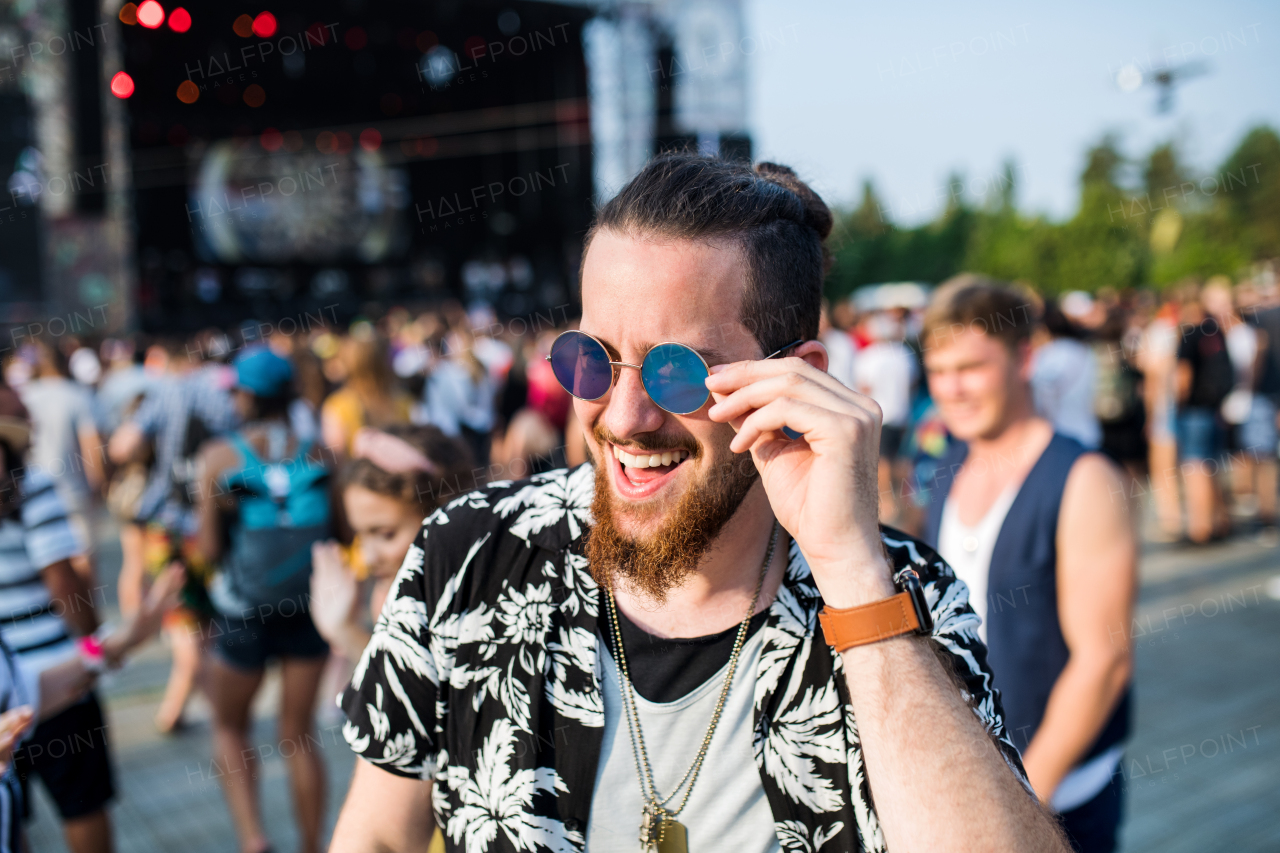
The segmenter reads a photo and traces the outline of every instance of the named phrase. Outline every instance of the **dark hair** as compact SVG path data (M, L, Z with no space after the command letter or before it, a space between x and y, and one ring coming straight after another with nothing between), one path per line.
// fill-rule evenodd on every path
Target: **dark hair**
M623 234L654 235L685 240L725 239L735 242L743 251L748 270L739 318L767 355L798 339L809 340L818 335L823 279L830 262L824 243L834 222L828 206L789 168L771 163L749 164L683 153L667 153L654 158L599 211L587 236L586 246L601 229Z
M966 272L943 283L934 294L925 312L920 338L924 350L944 345L948 338L964 331L976 331L1001 340L1012 352L1029 340L1037 317L1037 301L1013 285Z
M1045 299L1041 322L1050 335L1056 338L1064 338L1080 340L1086 336L1085 330L1074 323L1062 310L1057 300L1053 298Z
M480 482L467 482L472 473L472 457L469 449L463 442L449 437L436 427L427 425L419 426L397 425L381 430L404 441L421 452L439 468L436 474L419 471L404 473L390 473L365 458L352 459L343 469L340 484L340 490L355 485L409 504L417 504L425 516L448 499L480 487Z

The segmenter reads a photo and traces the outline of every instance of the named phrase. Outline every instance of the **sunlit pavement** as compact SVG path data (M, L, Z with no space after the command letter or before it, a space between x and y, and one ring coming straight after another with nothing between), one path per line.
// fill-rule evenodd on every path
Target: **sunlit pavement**
M1123 762L1127 815L1123 833L1123 853L1194 851L1272 851L1280 849L1280 794L1275 789L1274 772L1280 761L1280 602L1280 549L1243 535L1222 544L1196 549L1149 544L1142 565L1143 584L1137 619L1125 632L1116 627L1115 641L1133 643L1137 658L1137 727ZM238 848L219 786L219 768L211 762L208 705L195 700L188 716L191 725L174 738L158 736L151 723L168 670L167 651L154 642L105 687L118 795L111 809L118 851L125 853L230 853ZM321 720L314 739L304 744L281 743L274 733L275 681L270 679L260 699L252 743L261 761L259 783L268 833L277 852L296 849L283 755L300 748L319 751L329 768L329 829L345 792L354 759L342 740L338 719ZM51 802L38 790L29 835L33 853L65 851ZM119 551L106 549L101 556L100 572L109 609L114 610Z

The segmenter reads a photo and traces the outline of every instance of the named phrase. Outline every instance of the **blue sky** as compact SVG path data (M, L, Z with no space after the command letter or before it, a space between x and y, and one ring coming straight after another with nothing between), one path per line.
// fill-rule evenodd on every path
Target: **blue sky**
M744 0L750 41L750 123L757 157L791 164L832 203L857 203L863 177L872 178L894 221L911 225L929 219L941 208L940 191L951 171L962 173L972 194L980 194L1011 156L1018 166L1020 206L1059 218L1074 212L1085 149L1108 131L1117 133L1128 155L1143 155L1159 142L1174 140L1193 168L1210 175L1248 128L1265 121L1280 131L1280 2L1123 0L1040 3L978 2L869 3L828 0ZM1168 62L1205 62L1209 72L1178 87L1172 113L1157 115L1155 90L1146 86L1126 95L1114 82L1118 69L1131 62L1144 71Z

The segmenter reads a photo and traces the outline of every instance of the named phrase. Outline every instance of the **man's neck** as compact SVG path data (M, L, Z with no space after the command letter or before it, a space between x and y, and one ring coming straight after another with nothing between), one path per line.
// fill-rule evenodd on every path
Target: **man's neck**
M661 637L698 637L719 633L742 621L754 594L775 521L762 485L758 481L697 566L680 586L671 590L661 604L624 588L614 590L618 607L634 623L649 633ZM754 613L765 609L775 597L785 571L790 540L786 531L779 528L773 555Z
M999 429L988 434L968 441L969 450L967 464L979 460L986 460L992 464L982 466L984 470L1000 479L1021 479L1043 452L1052 438L1053 429L1050 423L1037 415L1029 405L1007 418ZM998 472L1003 472L1006 477L1000 477Z

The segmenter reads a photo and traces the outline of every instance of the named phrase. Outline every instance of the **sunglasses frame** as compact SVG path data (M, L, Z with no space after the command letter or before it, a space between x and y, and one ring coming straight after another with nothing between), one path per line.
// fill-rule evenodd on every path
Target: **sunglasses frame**
M686 344L674 341L664 341L654 345L646 352L639 365L626 362L609 360L611 371L610 383L603 393L593 398L581 397L572 393L557 376L557 381L571 397L589 402L597 401L609 394L616 383L617 373L611 368L626 367L641 371L643 387L643 364L654 350L662 346L671 345L682 347L695 355L701 362L709 377L710 367L700 353ZM550 350L554 351L556 345L564 336L572 334L585 336L597 344L608 358L609 350L599 339L589 333L578 330L571 329L560 333L552 343ZM646 393L654 404L668 413L682 416L692 414L706 405L706 399L695 409L685 412L679 412L668 409L651 396L646 388ZM772 359L804 342L804 339L798 339L760 360ZM554 367L549 353L544 359Z

